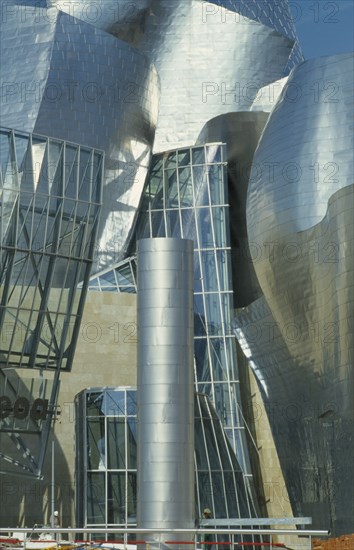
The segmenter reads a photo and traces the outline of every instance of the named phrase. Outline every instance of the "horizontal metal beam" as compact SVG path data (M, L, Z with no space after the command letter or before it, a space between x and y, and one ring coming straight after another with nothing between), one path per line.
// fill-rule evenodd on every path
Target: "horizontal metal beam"
M312 517L302 517L286 518L282 518L243 518L215 519L203 519L199 522L201 527L219 527L226 526L231 528L233 526L258 526L265 525L263 526L274 525L312 525Z
M93 534L97 533L102 534L151 534L155 533L164 534L183 534L200 535L206 533L238 535L244 535L248 534L255 535L301 535L301 537L326 537L330 535L330 530L307 530L281 529L231 529L209 528L187 529L159 529L151 528L147 529L135 528L82 528L78 527L74 528L36 528L35 525L32 529L28 528L12 528L0 529L0 533L18 532L25 533L68 533L82 533Z

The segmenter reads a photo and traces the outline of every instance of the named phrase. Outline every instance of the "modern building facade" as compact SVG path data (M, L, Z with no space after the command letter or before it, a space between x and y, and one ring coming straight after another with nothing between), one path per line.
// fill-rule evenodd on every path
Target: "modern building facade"
M252 487L252 475L247 447L240 393L236 354L236 341L231 315L234 308L231 263L231 252L229 226L229 205L227 181L226 148L222 143L212 143L201 146L181 149L154 156L147 184L143 196L136 228L136 239L173 237L188 238L194 241L194 325L195 387L196 391L210 396L243 471L245 487ZM122 272L132 273L131 268L135 261L131 257L127 262L119 265L114 269L91 278L89 285L90 290L109 289L103 285L110 281L109 291L132 291L132 286L125 287L113 280L121 281ZM250 492L248 514L253 515L255 509ZM131 248L135 248L135 241Z
M0 259L1 300L0 305L1 342L0 346L2 403L1 424L2 437L9 436L8 442L12 442L10 455L2 448L2 469L14 473L20 470L24 474L41 476L46 446L58 396L60 373L71 369L76 341L78 337L88 279L92 264L101 202L104 154L100 151L46 137L2 128L0 132L1 146L0 236L1 240ZM23 384L18 376L18 368L35 370L30 386ZM43 371L52 371L51 380L43 380ZM83 287L76 288L80 280Z
M137 405L136 388L122 388L101 388L85 390L78 395L76 400L77 480L78 524L99 528L116 526L127 527L136 525L137 499ZM194 409L194 421L196 442L195 449L195 492L196 500L195 517L200 518L205 507L210 507L215 518L227 518L248 517L248 497L244 489L242 470L235 459L233 450L221 427L219 418L207 397L202 394L195 394ZM98 539L103 537L98 534Z
M14 447L0 457L14 471L40 476L45 446L40 445L40 457L25 453L24 432L48 435L58 393L59 375L76 376L71 369L87 289L101 292L100 301L108 311L119 295L136 293L136 249L139 238L186 238L194 241L194 383L201 421L196 431L197 514L205 504L220 518L263 515L260 483L254 472L258 452L249 423L247 375L253 371L264 400L294 514L313 517L313 527L330 528L336 534L352 531L353 503L352 475L353 365L353 183L351 113L353 56L345 55L304 62L286 0L177 0L103 1L11 0L1 5L1 119L6 128L1 135L0 258L2 324L0 366L5 412L0 432ZM97 346L85 386L78 388L78 458L83 457L84 468L76 472L86 497L76 510L79 524L122 525L133 523L135 479L133 415L103 408L110 392L127 400L136 385L135 366L130 380L121 375L129 362L117 362L116 373L99 346L100 330L93 316L86 338ZM123 309L105 331L136 346L136 326L124 322ZM92 489L95 478L104 487L98 497ZM90 399L95 393L101 405L91 410ZM28 372L38 373L36 384L28 381ZM51 414L42 419L49 398ZM226 493L232 477L234 495Z
M354 451L352 433L353 409L353 360L354 352L353 307L354 303L353 270L353 132L347 122L352 115L353 56L343 55L307 61L292 71L280 99L271 115L256 152L250 182L247 206L248 238L258 246L254 266L263 295L236 316L243 347L262 381L264 397L270 409L274 436L295 511L311 515L315 524L341 532L348 531L354 514L351 486L351 458ZM295 103L285 99L289 89L298 91L299 97ZM248 323L253 324L257 339L248 330ZM284 120L292 128L290 134L284 125ZM272 166L271 178L265 170ZM304 124L298 123L306 112Z
M2 125L12 128L74 142L105 151L105 164L101 223L95 245L97 265L103 266L121 258L132 226L149 165L156 124L159 99L158 79L156 71L149 60L125 42L102 31L98 28L44 3L40 4L36 0L25 2L7 2L2 8L1 37L2 66L0 86L2 91L1 112Z

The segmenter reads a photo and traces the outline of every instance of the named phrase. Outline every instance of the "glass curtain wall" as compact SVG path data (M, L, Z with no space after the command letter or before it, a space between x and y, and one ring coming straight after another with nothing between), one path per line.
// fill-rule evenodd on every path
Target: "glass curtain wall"
M82 391L76 398L77 484L77 525L89 527L136 526L136 501L137 497L136 476L136 427L137 417L135 388L103 388ZM220 420L206 395L196 393L195 404L195 435L196 518L201 518L204 507L211 508L214 518L238 518L247 517L249 508L247 492L243 483L243 474L230 444L220 424ZM97 535L97 539L102 539L105 535Z
M77 427L78 440L77 467L79 493L78 502L78 524L88 526L103 527L116 526L126 527L136 523L136 391L128 388L120 389L88 390L79 395L76 402L79 421ZM84 505L79 502L84 494Z
M0 129L0 327L6 335L0 342L1 367L21 367L70 370L84 302L84 293L78 290L78 283L83 282L82 288L86 289L92 262L99 215L102 189L103 159L102 152L66 142L32 134L26 134L7 129Z
M0 133L0 382L7 411L0 419L0 437L1 441L0 470L8 474L40 477L57 398L61 371L71 369L93 257L101 204L104 161L104 152L44 136L22 132L2 127ZM17 368L32 368L33 380L24 384ZM52 371L50 387L45 388L44 370ZM24 397L19 411L13 411L11 404L18 398ZM28 410L29 401L41 405L33 411Z
M242 416L238 371L236 359L236 339L232 328L233 292L230 256L229 213L227 179L226 144L213 143L159 154L153 157L152 166L143 195L133 241L130 246L128 259L109 271L102 272L91 279L89 288L93 290L132 291L136 269L134 256L137 240L141 238L160 237L178 237L192 239L194 243L195 383L197 392L204 393L210 397L243 472L245 486L252 484L252 478L245 432L246 427ZM125 287L120 283L129 280ZM249 515L253 506L250 501Z
M90 279L88 290L93 291L97 291L131 293L137 293L136 272L136 259L134 256L121 261L113 267L103 270Z
M204 393L210 397L240 464L245 476L250 479L251 473L244 431L245 427L241 413L235 339L231 324L231 317L233 309L233 294L230 255L229 214L227 179L226 144L214 143L160 154L154 157L148 183L145 189L136 230L136 239L148 237L178 237L192 239L195 247L194 262L195 362L195 375L196 391Z

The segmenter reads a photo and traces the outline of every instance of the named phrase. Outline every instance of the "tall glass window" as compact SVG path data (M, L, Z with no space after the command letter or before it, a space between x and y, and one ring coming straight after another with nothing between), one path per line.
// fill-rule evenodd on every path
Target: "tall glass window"
M137 450L136 429L137 425L136 388L105 388L82 391L76 398L76 419L77 445L76 466L78 527L127 527L136 525L137 484L136 486ZM201 518L203 509L207 507L211 509L215 518L235 518L255 516L254 510L249 507L247 491L244 484L242 472L219 418L207 395L199 393L195 397L195 456L196 518ZM109 534L109 539L121 540L121 536ZM229 396L226 394L218 397L226 402ZM97 535L98 539L103 540L105 535Z
M136 390L131 388L87 390L78 396L77 401L78 420L77 429L85 435L77 440L83 442L77 453L78 487L77 499L81 499L84 494L84 506L77 506L80 514L79 523L88 527L99 527L120 526L125 527L136 524L136 407Z
M159 154L153 158L151 171L144 190L135 238L168 236L192 239L194 243L195 382L196 390L207 394L214 406L240 464L244 477L245 487L249 484L251 469L247 448L243 417L237 414L241 407L236 352L235 336L231 329L233 306L233 289L230 256L229 216L226 144L212 143ZM122 273L132 269L136 261L131 257L115 268L116 276L121 277ZM130 252L135 253L133 242ZM96 276L100 281L103 276ZM126 291L123 287L116 289Z

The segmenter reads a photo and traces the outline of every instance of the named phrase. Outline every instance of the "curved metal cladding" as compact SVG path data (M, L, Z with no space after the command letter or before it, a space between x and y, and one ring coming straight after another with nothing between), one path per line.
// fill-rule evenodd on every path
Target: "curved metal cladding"
M144 22L147 15L151 0L136 0L133 2L129 0L90 0L47 0L49 6L53 6L60 10L99 28L131 44L137 44L139 41L144 30Z
M353 55L347 54L306 61L293 70L267 125L255 156L249 189L248 206L248 223L249 231L258 243L282 235L306 230L322 220L326 212L328 201L332 194L341 188L353 184L353 163L352 156L353 136L349 121L351 113L353 70ZM261 262L257 263L257 273L260 273Z
M150 159L158 106L158 84L156 71L145 57L125 43L95 27L61 12L54 8L45 9L14 5L10 5L11 10L2 20L2 72L1 83L3 92L1 100L2 123L7 126L82 143L93 148L98 147L106 152L105 180L98 249L98 262L101 267L121 257L135 216Z
M228 202L230 206L229 222L230 226L230 252L232 267L232 286L234 290L234 303L236 308L245 306L262 294L252 261L252 244L248 240L246 221L246 203L249 178L254 153L260 137L268 118L268 114L263 112L252 113L247 111L240 113L231 113L217 117L206 124L198 138L198 144L220 141L226 143L227 163Z
M161 81L161 98L158 124L153 151L158 152L168 149L193 145L205 123L211 118L227 112L248 110L260 88L282 77L289 58L294 41L271 28L220 6L197 0L185 1L153 0L151 6L151 15L146 19L144 35L138 47L156 65ZM210 47L213 43L212 53Z
M194 397L193 374L193 242L187 239L143 239L138 242L138 454L138 509L137 514L138 528L192 528L194 524L195 505L194 472Z
M261 23L274 29L278 32L294 40L294 45L289 58L285 72L290 71L295 65L304 60L303 54L297 37L296 28L293 19L288 0L278 0L275 2L272 0L210 0L210 3L217 5L238 13L240 17L244 17ZM297 5L294 5L296 17L300 17L301 8ZM204 6L206 11L213 13L216 8Z
M288 80L288 77L285 77L268 85L260 89L250 109L252 111L260 111L268 113L272 111L279 99Z
M156 16L151 9L155 0L137 0L133 2L129 0L83 0L13 0L7 4L18 4L46 8L54 7L78 19L82 20L132 44L138 45L145 30L146 22L149 18ZM220 17L220 22L224 24L227 18L236 16L236 20L245 19L258 22L275 30L280 34L292 39L294 43L285 71L287 72L304 59L297 37L295 27L288 0L280 0L276 2L268 0L211 0L207 3L202 0L198 0L202 5L204 23L209 18L216 15ZM296 16L300 18L299 7L295 6Z
M277 105L271 115L255 155L251 176L247 209L249 239L258 246L253 259L258 279L275 324L283 339L277 361L271 366L262 352L262 337L256 342L248 342L256 351L256 368L261 378L268 380L267 389L269 404L280 402L288 413L279 418L271 416L271 421L293 505L297 513L313 517L314 527L331 528L335 534L352 530L353 506L352 464L353 448L352 432L353 410L353 307L354 303L353 252L353 136L350 123L352 99L353 63L351 54L307 61L294 70ZM313 415L309 411L313 404L320 404L320 410ZM263 328L271 339L270 326Z

